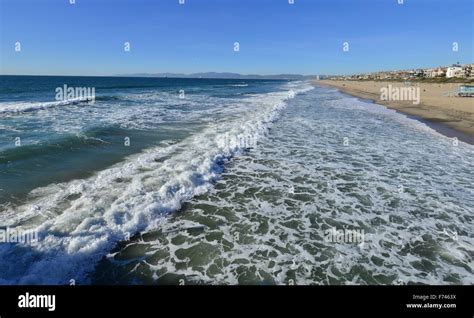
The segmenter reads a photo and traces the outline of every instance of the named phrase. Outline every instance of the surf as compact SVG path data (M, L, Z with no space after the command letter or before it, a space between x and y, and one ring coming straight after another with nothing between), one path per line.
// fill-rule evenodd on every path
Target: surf
M288 88L300 94L313 88L309 83L293 83L284 91L249 96L234 108L240 110L231 120L217 121L197 133L169 146L150 148L96 174L92 177L35 189L30 194L31 201L27 204L12 207L9 213L0 215L3 224L38 230L39 242L35 247L25 247L22 252L14 252L14 248L3 246L0 250L0 254L5 261L0 264L1 279L4 283L63 284L72 278L84 283L88 280L87 275L94 267L98 260L119 241L139 232L159 227L164 216L179 209L183 202L210 191L223 170L223 165L245 150L244 144L228 143L226 133L236 136L248 136L256 140L263 138L285 107L288 99ZM23 266L12 268L7 266L12 262L22 262ZM47 271L51 267L60 268L56 272ZM33 263L29 261L32 257L38 260ZM231 107L225 111L234 111Z

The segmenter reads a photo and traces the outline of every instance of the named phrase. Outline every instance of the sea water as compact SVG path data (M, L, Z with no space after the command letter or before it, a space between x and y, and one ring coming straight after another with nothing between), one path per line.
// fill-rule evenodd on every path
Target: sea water
M0 244L0 284L67 284L71 282L101 284L429 284L473 284L474 146L442 136L424 124L388 109L304 81L72 77L24 77L2 76L0 96L0 229L35 231L38 235L35 244L7 242ZM58 101L54 99L56 87L94 87L96 95L93 103L87 100Z

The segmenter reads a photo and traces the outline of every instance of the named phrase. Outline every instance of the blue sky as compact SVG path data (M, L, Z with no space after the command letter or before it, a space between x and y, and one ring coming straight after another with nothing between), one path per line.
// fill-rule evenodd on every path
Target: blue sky
M72 6L68 0L0 0L0 43L0 74L70 75L110 75L132 73L178 72L187 73L212 71L265 74L291 73L308 74L340 74L406 68L424 67L473 62L473 0L407 0L401 5L395 0L295 0L293 5L284 0L186 0L183 6L176 0L79 0ZM452 42L459 42L459 52L452 51ZM124 42L130 42L131 52L124 52ZM21 44L21 52L15 52L15 44L18 40ZM234 52L234 42L240 42L240 52ZM349 52L343 52L343 42L349 42Z

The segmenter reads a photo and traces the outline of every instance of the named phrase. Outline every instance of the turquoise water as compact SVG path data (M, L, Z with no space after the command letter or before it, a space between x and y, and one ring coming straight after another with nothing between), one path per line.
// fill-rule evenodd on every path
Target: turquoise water
M1 76L0 107L0 165L0 203L19 202L27 193L38 187L88 176L122 160L127 156L161 143L177 142L201 130L211 121L218 118L221 105L227 101L234 102L250 94L267 92L278 88L279 81L251 81L199 79L110 78L96 77L51 77ZM96 103L73 102L58 106L55 97L55 89L64 85L71 87L95 87ZM20 137L21 147L15 147L15 140ZM125 148L125 138L129 138L131 144ZM179 93L184 90L184 96Z
M367 103L326 88L314 87L308 82L177 79L1 77L0 128L0 196L1 200L0 227L38 231L39 240L35 245L9 243L0 245L0 282L6 284L33 283L68 284L71 279L84 284L408 284L414 283L472 284L474 186L473 181L473 146L444 137L421 123L378 105ZM56 103L53 89L66 83L71 86L93 86L96 92L96 102ZM353 230L363 233L363 240L355 242L327 240L329 229ZM13 143L19 135L22 142L20 147ZM128 136L131 145L123 145Z

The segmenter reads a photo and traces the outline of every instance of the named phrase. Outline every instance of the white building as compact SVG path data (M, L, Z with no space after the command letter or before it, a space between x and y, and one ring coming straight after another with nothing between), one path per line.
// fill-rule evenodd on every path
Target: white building
M446 78L461 77L463 76L463 71L461 67L456 65L454 65L452 66L447 68L446 74Z
M426 78L431 78L436 76L435 73L436 75L436 70L434 69L427 69L423 70L423 76Z

